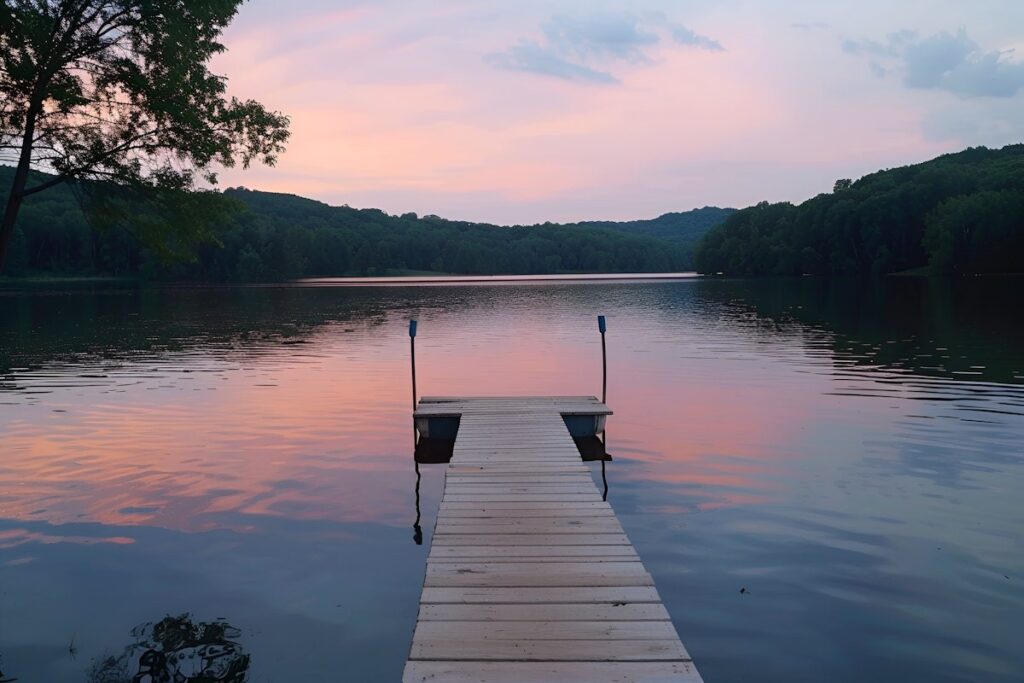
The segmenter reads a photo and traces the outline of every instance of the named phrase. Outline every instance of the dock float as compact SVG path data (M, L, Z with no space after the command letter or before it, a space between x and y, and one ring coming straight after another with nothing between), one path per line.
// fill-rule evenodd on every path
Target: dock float
M611 508L603 499L575 445L564 417L592 416L601 421L612 412L594 397L423 397L413 412L417 422L458 418L458 427L431 545L413 640L402 683L701 683L701 679L673 625L653 582Z

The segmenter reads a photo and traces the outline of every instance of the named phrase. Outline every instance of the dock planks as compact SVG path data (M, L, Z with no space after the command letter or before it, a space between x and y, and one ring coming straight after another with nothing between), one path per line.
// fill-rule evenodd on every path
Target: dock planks
M650 577L607 501L603 501L562 420L562 414L610 414L611 410L592 397L423 397L416 411L416 417L460 416L460 423L429 554L418 619L402 683L446 682L458 683L701 683L701 679L679 637Z

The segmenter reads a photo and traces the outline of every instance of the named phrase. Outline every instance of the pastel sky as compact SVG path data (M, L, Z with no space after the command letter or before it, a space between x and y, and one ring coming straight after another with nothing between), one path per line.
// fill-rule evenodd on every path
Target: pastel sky
M231 93L257 99L292 116L293 138L277 167L225 172L222 184L301 194L330 203L500 223L641 218L708 205L743 206L763 200L800 201L830 188L835 179L922 160L971 145L999 146L1024 140L1024 3L1019 0L837 0L638 0L629 3L598 0L249 0L224 37L229 51L217 59L215 69L229 77Z

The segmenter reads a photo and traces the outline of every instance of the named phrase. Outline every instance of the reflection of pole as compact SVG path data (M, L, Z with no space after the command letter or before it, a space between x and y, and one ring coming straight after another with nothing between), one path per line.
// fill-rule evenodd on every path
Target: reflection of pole
M420 523L421 516L420 507L420 489L421 475L419 469L419 463L414 461L416 476L415 494L416 514L416 519L413 526L414 532L414 541L416 545L422 545L423 541L423 532Z
M409 325L409 329L411 356L412 391L413 401L413 409L416 410L417 400L416 377L415 354L415 340L417 329L417 322L415 319L411 319Z
M598 315L598 327L601 335L602 353L602 403L607 403L607 365L606 342L605 335L607 330L606 319L604 315ZM602 451L601 456L601 469L603 488L602 500L607 501L608 491L608 484L606 476L607 438L606 430L603 430L601 436Z
M608 492L608 482L606 476L606 472L605 465L607 457L607 435L605 430L602 434L601 440L603 453L601 455L601 467L602 481L604 486L602 500L607 502Z
M606 403L607 385L607 362L605 337L606 329L606 320L604 315L598 315L598 325L601 336L602 350L602 364L603 370L602 393L602 403Z
M416 518L413 526L414 532L414 541L416 545L422 545L423 539L423 534L420 522L421 518L420 501L420 490L421 476L418 462L415 458L415 450L417 439L417 433L414 425L413 431L414 439L414 466L416 475L415 494L415 502Z

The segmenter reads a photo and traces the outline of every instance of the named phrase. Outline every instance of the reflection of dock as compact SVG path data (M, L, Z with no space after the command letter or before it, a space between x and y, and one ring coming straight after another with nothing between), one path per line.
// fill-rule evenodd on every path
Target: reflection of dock
M531 683L562 681L574 683L692 683L701 681L663 606L654 584L608 504L603 501L569 433L588 418L602 427L609 409L592 397L424 398L417 407L416 420L458 418L457 434L431 547L414 639L403 683L430 681L453 683Z

